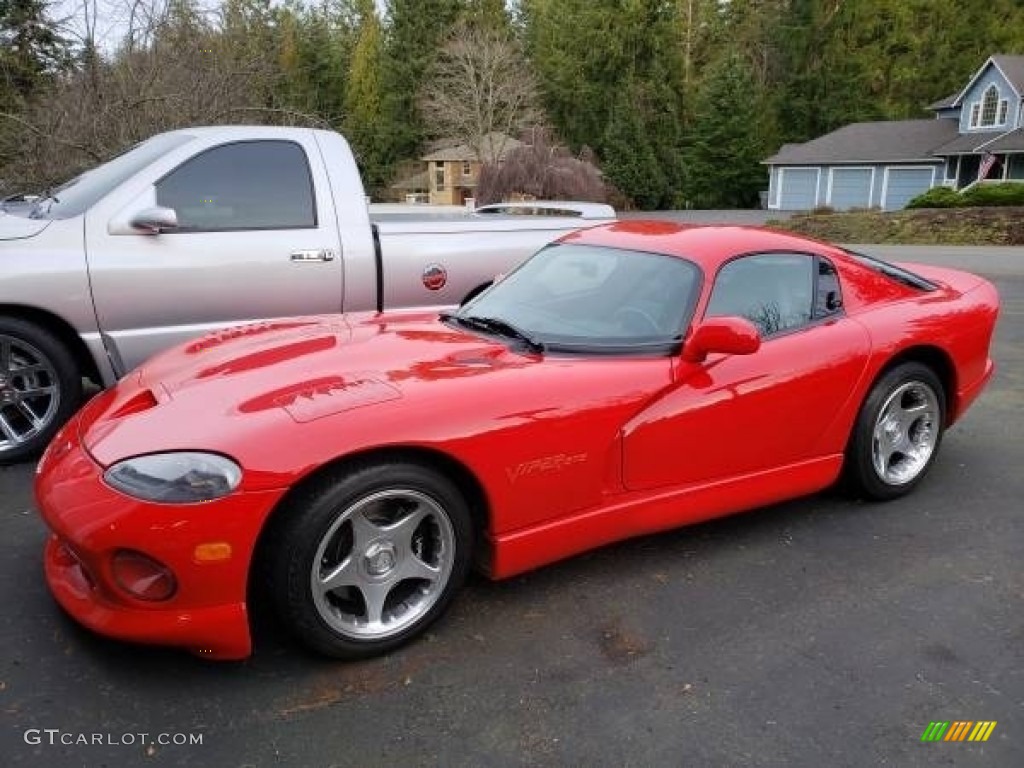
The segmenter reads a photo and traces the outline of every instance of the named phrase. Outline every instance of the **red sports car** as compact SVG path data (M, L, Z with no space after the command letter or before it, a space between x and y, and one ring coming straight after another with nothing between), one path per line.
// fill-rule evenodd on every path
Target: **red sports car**
M214 334L158 356L89 403L59 434L40 461L36 488L39 506L52 534L44 550L47 581L58 602L79 622L103 634L136 641L175 645L212 658L239 659L252 652L247 606L265 599L302 642L324 654L352 658L384 652L418 635L445 610L473 565L495 578L507 577L616 540L705 520L819 491L846 474L864 496L883 500L906 493L925 477L946 429L962 416L993 374L989 350L999 304L994 286L979 277L951 269L887 264L843 249L775 231L736 227L690 227L661 222L620 222L571 235L543 250L481 295L450 314L399 312L273 321Z

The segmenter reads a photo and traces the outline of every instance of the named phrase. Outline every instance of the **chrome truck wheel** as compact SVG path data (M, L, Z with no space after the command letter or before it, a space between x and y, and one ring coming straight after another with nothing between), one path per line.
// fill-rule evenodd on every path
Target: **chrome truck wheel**
M11 318L0 318L0 464L20 461L41 451L59 428L72 414L80 401L82 392L81 379L73 360L61 343L49 332L28 322Z

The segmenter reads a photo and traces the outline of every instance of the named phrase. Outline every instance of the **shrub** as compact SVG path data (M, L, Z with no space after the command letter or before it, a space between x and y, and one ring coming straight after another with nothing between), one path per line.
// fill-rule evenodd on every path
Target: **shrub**
M908 209L923 208L946 208L957 207L965 204L962 195L949 187L937 186L913 198L904 207Z
M961 194L963 205L976 206L1024 206L1024 183L1006 182L1008 183L991 183L979 184Z

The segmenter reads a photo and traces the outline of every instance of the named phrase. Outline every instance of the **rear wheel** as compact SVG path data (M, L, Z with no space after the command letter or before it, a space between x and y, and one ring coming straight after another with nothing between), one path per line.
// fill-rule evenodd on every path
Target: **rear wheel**
M385 652L419 635L442 614L465 579L471 559L472 529L468 507L458 489L445 477L419 464L390 462L354 468L320 482L291 500L281 512L279 534L268 549L270 591L276 614L300 641L320 653L342 658L360 658Z
M857 489L867 497L879 500L895 498L908 493L923 479L936 457L942 438L946 409L945 394L940 381L932 369L920 363L910 362L898 365L884 374L874 386L863 405L855 426L847 457L847 472Z
M81 376L70 353L54 335L42 327L20 319L0 317L0 465L22 460L40 452L59 428L74 412L83 397Z

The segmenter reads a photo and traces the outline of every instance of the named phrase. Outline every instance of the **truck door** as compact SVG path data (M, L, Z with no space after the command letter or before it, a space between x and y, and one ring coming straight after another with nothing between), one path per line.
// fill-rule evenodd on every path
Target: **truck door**
M155 164L140 178L91 209L86 216L86 250L97 319L107 347L122 373L163 348L224 326L284 316L339 312L343 294L341 253L328 183L312 132L301 130L287 136L254 128L243 140L214 142L200 139L188 145L191 153L171 166ZM173 210L178 224L147 233L137 226L140 213L156 208Z

